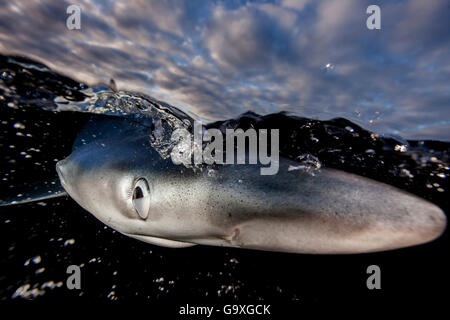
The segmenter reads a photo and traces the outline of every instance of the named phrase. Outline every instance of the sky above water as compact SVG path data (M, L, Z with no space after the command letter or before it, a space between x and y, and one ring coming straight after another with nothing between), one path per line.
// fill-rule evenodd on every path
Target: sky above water
M345 117L379 133L388 133L414 139L437 139L450 141L450 0L369 1L361 0L191 1L94 1L0 1L0 53L20 55L37 60L68 76L92 85L114 79L118 88L145 93L209 120L231 118L249 110L262 114L287 111L297 115L322 119ZM381 7L381 30L369 30L366 26L366 9L371 3ZM81 9L81 30L70 30L66 27L67 7L76 3Z

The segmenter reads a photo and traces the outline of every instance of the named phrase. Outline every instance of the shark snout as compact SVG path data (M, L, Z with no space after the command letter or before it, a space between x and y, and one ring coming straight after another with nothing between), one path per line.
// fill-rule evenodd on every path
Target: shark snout
M67 192L68 187L73 183L73 180L76 175L74 164L68 159L66 158L67 159L60 160L56 165L56 170L58 174L61 184Z
M66 184L64 176L65 166L63 165L67 162L64 158L64 160L58 161L56 165L56 170L58 174L60 180L63 185L65 185Z

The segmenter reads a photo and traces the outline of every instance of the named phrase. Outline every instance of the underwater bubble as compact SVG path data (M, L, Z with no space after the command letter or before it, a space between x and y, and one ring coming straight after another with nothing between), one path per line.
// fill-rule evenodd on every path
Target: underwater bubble
M300 170L305 168L305 166L303 165L295 166L289 165L288 170L289 171Z
M209 169L208 172L208 176L211 177L215 177L216 175L216 170L212 169Z
M14 78L15 74L13 71L4 71L0 73L0 79L5 80L12 80Z
M192 127L191 126L191 122L187 119L185 119L182 121L184 125L188 128Z
M19 298L32 299L45 294L45 290L39 290L36 286L38 285L35 285L30 291L31 285L29 284L25 284L16 289L14 293L11 297L12 299Z
M51 281L44 282L40 287L40 289L43 289L47 288L52 289L62 287L63 283L64 282L60 282L62 281L55 283L55 282L51 280Z
M154 279L153 282L157 283L161 283L164 282L164 277L159 277L161 278Z
M320 169L322 165L318 158L310 154L301 154L303 155L299 155L296 159L301 163L297 166L290 165L288 168L288 171L301 170L302 170L313 175L314 175L314 172Z
M64 246L74 245L73 244L75 243L75 239L69 239L64 242Z
M25 125L19 122L16 122L13 126L14 128L19 129L25 129Z
M354 129L352 127L348 126L346 126L345 129L350 132L354 132Z
M27 266L31 264L29 263L38 264L42 261L42 260L40 255L37 255L37 256L30 258L25 261L24 266Z
M35 271L36 276L38 274L39 274L43 273L45 270L45 268L41 268Z
M115 295L115 291L111 291L107 296L108 299L113 300L117 300L117 297Z
M402 168L404 169L401 169L400 174L401 177L406 177L411 179L414 178L414 175L410 173L410 171L406 169Z
M397 151L402 152L406 152L407 150L407 146L405 145L395 145L394 150Z

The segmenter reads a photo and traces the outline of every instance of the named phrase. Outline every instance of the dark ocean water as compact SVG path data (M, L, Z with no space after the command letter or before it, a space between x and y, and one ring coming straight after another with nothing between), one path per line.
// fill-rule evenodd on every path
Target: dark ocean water
M104 225L69 198L59 198L42 202L0 208L0 302L11 302L26 299L45 302L72 301L166 302L176 306L188 303L264 302L274 304L285 302L300 306L318 306L337 301L379 303L401 298L406 300L443 298L439 291L448 281L448 232L432 243L394 251L357 255L302 255L200 246L183 249L172 249L154 246L128 238ZM69 155L77 133L90 117L138 117L167 115L179 122L190 117L163 104L153 105L150 98L137 94L116 92L107 86L98 86L93 88L53 72L44 66L24 58L0 56L0 198L34 186L50 185L56 176L55 163ZM448 213L448 191L450 143L437 141L407 141L398 137L380 136L342 118L323 121L297 117L281 113L262 116L249 112L237 118L208 124L207 128L280 128L280 153L307 166L333 167L372 178L411 192L436 204ZM379 265L382 271L382 291L371 291L366 288L366 267L372 264ZM73 264L82 266L82 290L66 289L66 268Z

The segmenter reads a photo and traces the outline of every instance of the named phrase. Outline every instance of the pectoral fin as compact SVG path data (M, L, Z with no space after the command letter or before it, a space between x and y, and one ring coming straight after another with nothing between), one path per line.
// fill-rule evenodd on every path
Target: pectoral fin
M67 194L61 185L58 179L49 181L29 184L25 184L19 187L14 188L6 194L0 195L0 206L7 206L14 205L23 204L50 199L58 197L67 196Z

